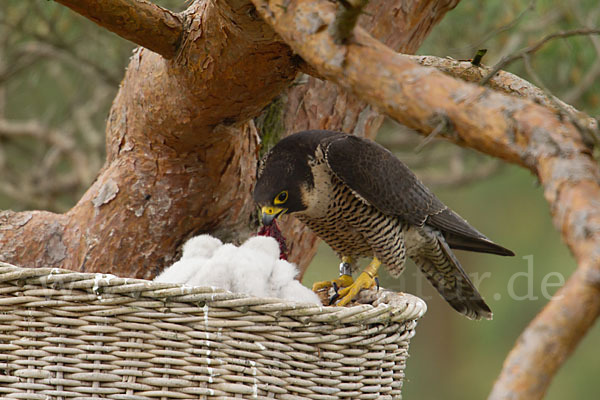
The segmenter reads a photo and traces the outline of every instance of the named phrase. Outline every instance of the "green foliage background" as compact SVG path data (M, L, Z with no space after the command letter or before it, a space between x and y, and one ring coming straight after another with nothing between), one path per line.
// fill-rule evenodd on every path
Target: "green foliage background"
M492 168L490 173L462 184L444 182L445 175L458 162L465 177L494 162L489 158L447 143L430 143L417 153L421 138L413 133L400 132L394 123L387 123L380 134L381 142L402 136L402 144L394 149L436 192L441 199L495 241L514 250L518 256L509 258L460 252L459 256L467 272L491 275L481 281L480 290L494 311L495 320L478 322L466 320L448 307L410 265L400 281L382 275L382 286L420 295L428 301L429 311L420 323L412 343L404 394L406 399L482 399L487 395L507 353L522 330L548 300L543 297L542 285L544 278L554 271L567 278L577 266L552 225L548 207L535 177L514 165ZM64 211L74 204L93 179L103 160L105 119L134 46L55 3L35 0L2 0L0 4L0 119L10 121L36 121L44 128L39 136L0 133L0 209L21 210L35 208ZM434 30L418 53L465 59L471 58L480 47L489 49L483 62L491 66L503 56L533 43L549 33L565 29L599 26L600 10L597 0L541 0L530 2L515 0L464 0ZM553 93L591 115L600 114L600 83L594 74L600 62L600 38L578 37L550 42L530 60L537 74ZM560 372L550 389L547 399L596 399L598 388L600 330L596 326ZM323 244L304 279L306 285L337 275L338 259ZM69 136L73 144L66 151L46 142L51 130ZM166 0L157 2L177 12L186 6L183 1ZM517 62L508 69L529 80L521 61ZM532 266L531 280L513 274L528 271L529 261ZM81 157L85 157L86 172L81 171ZM531 299L516 299L527 295L531 288ZM558 281L550 276L550 284Z
M419 295L427 300L429 310L417 327L417 334L412 340L403 395L405 399L481 399L486 398L507 354L522 331L547 302L541 287L545 278L547 292L552 295L557 289L558 276L549 274L557 272L567 280L577 265L552 224L550 210L535 176L517 166L505 166L486 178L467 185L447 186L435 179L431 187L444 202L493 240L513 250L517 255L511 258L456 251L467 273L490 274L478 287L495 314L492 321L469 321L453 311L418 273L413 263L409 264L400 280L394 280L384 273L381 280L382 286ZM564 1L548 0L533 2L534 8L527 11L528 1L475 1L463 0L433 31L418 53L460 59L471 59L479 48L488 48L483 64L493 65L504 55L535 43L549 33L575 28L600 26L600 5L595 1ZM551 41L532 57L531 63L540 79L558 98L564 98L599 61L599 52L588 36ZM596 325L559 372L546 395L547 400L572 399L596 399L599 385L597 379L600 363L597 350L600 346L600 328ZM308 285L324 276L336 276L339 261L328 247L323 243L303 282ZM571 104L593 116L600 115L600 80L596 79ZM448 161L439 156L440 164L422 165L414 154L415 146L402 149L400 156L427 182L432 173L447 171ZM462 156L468 171L477 169L490 158L466 150ZM428 158L433 153L453 152L456 146L436 143L427 145L419 154ZM525 71L522 62L518 61L507 69L526 79L532 79ZM396 127L387 123L379 135L382 142ZM521 274L511 279L518 272L527 273L530 279ZM532 274L528 273L530 262Z

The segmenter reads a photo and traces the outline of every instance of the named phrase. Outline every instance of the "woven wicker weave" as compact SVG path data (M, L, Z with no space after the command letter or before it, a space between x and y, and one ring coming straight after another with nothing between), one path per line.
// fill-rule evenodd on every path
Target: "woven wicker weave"
M347 308L322 307L273 299L255 298L211 288L182 286L55 269L24 269L0 262L0 395L4 398L33 399L69 399L92 398L128 399L266 399L400 399L409 339L414 335L415 321L425 313L425 302L411 295L388 295L376 301L377 306L363 305Z

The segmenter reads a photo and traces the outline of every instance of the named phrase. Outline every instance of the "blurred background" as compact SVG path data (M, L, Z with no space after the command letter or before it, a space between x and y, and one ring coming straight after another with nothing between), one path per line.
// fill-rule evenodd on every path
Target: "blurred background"
M521 168L508 165L477 153L437 140L427 140L387 120L377 140L394 151L447 204L494 241L513 250L518 255L511 258L456 252L494 312L494 321L469 321L452 310L417 272L412 262L398 281L382 272L381 286L415 294L425 299L430 309L419 324L412 346L404 389L405 399L481 399L487 396L507 354L519 334L577 266L552 224L550 211L535 177ZM68 211L94 179L104 160L104 123L134 46L57 4L38 0L1 0L0 5L0 210L44 209L59 212ZM464 0L431 33L418 53L469 60L479 48L489 49L482 63L492 66L504 56L534 43L550 33L568 29L600 26L600 3L596 0L490 0L486 1ZM529 60L537 76L552 93L592 116L600 115L600 36L584 36L550 41ZM547 399L597 399L599 363L600 327L595 327L560 371L549 390ZM339 260L324 243L303 279L306 285L336 276ZM183 1L154 1L177 12L186 7ZM521 60L507 69L531 81Z

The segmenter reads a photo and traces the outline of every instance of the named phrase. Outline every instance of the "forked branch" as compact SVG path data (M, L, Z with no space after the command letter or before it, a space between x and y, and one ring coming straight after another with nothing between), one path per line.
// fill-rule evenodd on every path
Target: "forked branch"
M401 123L426 135L444 127L439 134L457 143L525 167L535 173L544 187L546 200L550 203L555 225L577 260L578 270L526 330L505 365L505 369L493 391L492 399L537 399L543 396L553 375L579 342L600 314L600 258L598 252L600 245L600 172L580 134L572 122L563 118L557 111L528 100L502 94L483 87L457 80L431 68L422 67L407 57L394 52L357 27L346 45L338 45L328 28L335 20L335 6L324 0L252 0L260 14L288 44L323 76L352 92L387 113Z
M183 22L180 16L151 2L139 0L54 0L68 7L98 24L122 37L159 54L168 59L175 57L183 32Z
M551 40L558 38L566 38L574 36L591 35L600 35L600 29L581 28L567 31L556 32L546 36L537 42L515 53L501 59L483 79L480 84L485 85L496 73L505 68L513 62L519 59L524 58L536 52Z

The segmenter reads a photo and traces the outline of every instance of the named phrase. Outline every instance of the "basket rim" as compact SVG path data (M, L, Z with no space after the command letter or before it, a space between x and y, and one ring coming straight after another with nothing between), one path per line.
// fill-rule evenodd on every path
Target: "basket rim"
M282 316L301 318L306 322L359 325L377 323L400 323L416 320L422 317L428 309L425 301L416 296L406 293L383 290L378 291L372 290L369 298L374 299L373 304L362 304L349 307L337 307L290 301L277 298L256 297L240 293L235 293L219 288L207 286L191 286L172 283L162 283L136 278L122 278L112 274L88 272L79 272L67 269L46 267L34 268L22 267L0 261L0 283L7 283L13 281L19 286L23 286L24 282L41 284L48 294L56 292L58 287L62 287L87 291L101 301L118 296L127 296L154 301L184 303L189 303L196 307L240 308L262 313L275 313ZM22 296L23 303L27 302L26 296Z

